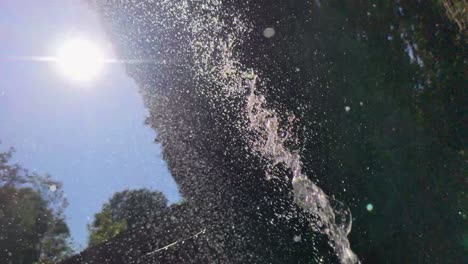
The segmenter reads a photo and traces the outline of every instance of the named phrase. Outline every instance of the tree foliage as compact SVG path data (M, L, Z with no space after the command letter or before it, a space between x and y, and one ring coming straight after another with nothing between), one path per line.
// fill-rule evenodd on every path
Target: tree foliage
M105 241L117 235L127 229L140 227L152 224L159 220L161 215L168 210L167 200L161 192L144 189L139 189L135 190L127 190L115 193L103 206L101 211L95 214L92 224L88 226L89 234L89 245L92 246Z
M55 263L70 255L71 251L69 240L69 231L64 219L63 211L67 204L63 194L61 183L54 181L49 175L42 176L30 172L19 165L9 163L15 150L11 149L6 152L0 153L0 262L4 263L21 264L40 263L47 264Z

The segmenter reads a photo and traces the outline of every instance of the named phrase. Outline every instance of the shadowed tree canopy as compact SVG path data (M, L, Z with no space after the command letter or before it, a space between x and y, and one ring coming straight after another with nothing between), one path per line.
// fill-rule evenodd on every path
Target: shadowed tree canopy
M108 202L104 204L101 211L95 214L92 224L88 226L89 232L89 245L92 246L108 240L109 239L128 229L144 227L153 224L158 221L161 221L161 215L165 214L168 209L167 205L168 201L162 193L158 191L154 191L146 189L140 189L136 190L127 190L115 193Z
M53 264L70 255L71 251L69 244L69 230L64 220L63 211L66 205L61 188L61 184L51 179L49 175L43 176L31 173L19 165L9 163L15 150L0 153L0 263L21 264L30 264L34 263Z

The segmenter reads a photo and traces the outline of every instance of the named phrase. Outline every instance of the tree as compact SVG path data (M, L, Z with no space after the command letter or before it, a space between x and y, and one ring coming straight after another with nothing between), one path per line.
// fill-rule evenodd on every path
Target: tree
M104 205L102 211L95 214L94 220L92 224L88 226L89 234L89 243L88 241L89 246L93 246L108 240L109 239L114 237L126 229L127 225L125 221L120 221L112 219L112 211L108 205Z
M64 220L63 211L67 204L63 194L61 183L53 181L49 175L42 176L31 173L17 164L9 164L15 149L11 149L0 154L0 262L18 264L41 263L45 264L58 262L71 254L69 239L69 230Z
M161 192L144 189L128 190L115 193L108 202L104 204L101 211L95 214L92 224L88 226L89 234L89 245L92 246L105 241L117 235L126 229L141 227L153 223L158 220L161 215L168 210L167 205L168 201Z

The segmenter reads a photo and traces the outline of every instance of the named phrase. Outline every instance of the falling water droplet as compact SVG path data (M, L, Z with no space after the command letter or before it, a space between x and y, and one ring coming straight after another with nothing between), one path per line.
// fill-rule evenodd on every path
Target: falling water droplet
M273 37L275 34L276 33L274 28L269 27L269 28L264 29L263 34L264 37L269 38Z
M293 237L293 241L296 242L300 242L301 240L301 236L296 235Z
M53 184L49 186L49 190L52 192L55 192L57 190L57 186L54 184Z

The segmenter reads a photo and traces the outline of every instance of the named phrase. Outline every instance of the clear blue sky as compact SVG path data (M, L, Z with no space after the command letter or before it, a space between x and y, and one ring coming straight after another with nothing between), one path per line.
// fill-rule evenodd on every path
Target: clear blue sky
M41 173L50 173L55 179L63 182L69 205L66 211L67 221L77 248L81 249L86 244L87 234L86 226L105 201L115 192L130 188L139 188L143 187L161 190L172 203L179 199L177 187L162 160L159 146L153 143L155 132L143 124L147 112L142 103L142 99L134 82L126 76L122 65L110 64L97 80L87 85L77 84L63 78L50 63L14 60L8 59L12 56L43 56L52 55L58 43L65 38L78 34L87 36L102 43L107 41L93 12L84 4L77 0L0 0L0 138L1 142L0 151L12 146L17 149L14 161L31 170Z

